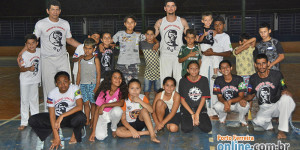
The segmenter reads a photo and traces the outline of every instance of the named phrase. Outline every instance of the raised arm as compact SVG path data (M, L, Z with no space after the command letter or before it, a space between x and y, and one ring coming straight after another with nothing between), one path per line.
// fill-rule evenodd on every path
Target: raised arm
M161 19L157 20L157 21L154 26L155 30L155 37L157 37L160 31L159 30L160 27L162 22L162 19Z

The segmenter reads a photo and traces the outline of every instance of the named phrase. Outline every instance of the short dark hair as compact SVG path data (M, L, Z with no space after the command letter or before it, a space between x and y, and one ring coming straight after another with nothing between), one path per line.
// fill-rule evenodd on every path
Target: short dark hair
M136 23L136 17L133 15L127 15L124 19L124 23L130 18L134 20Z
M232 67L232 65L230 61L228 60L222 60L219 64L219 69L221 69L221 64L226 63L231 67Z
M105 34L109 34L111 36L113 35L109 32L105 31L104 33L103 31L100 38L102 39L104 35Z
M191 34L195 36L196 36L196 31L193 29L187 29L186 32L186 36L189 34Z
M128 88L130 84L134 82L138 83L141 87L141 82L137 79L134 78L132 79L128 82Z
M270 24L266 22L264 22L259 25L259 29L262 28L267 28L268 30L271 29L270 26Z
M239 37L239 41L244 42L242 41L246 39L247 40L251 38L249 34L247 33L242 33Z
M214 22L219 21L221 21L224 25L225 23L225 21L223 17L219 15L214 18Z
M65 76L69 79L67 80L70 80L70 76L69 73L68 73L64 71L60 71L59 73L58 71L54 77L56 83L57 81L57 79L61 76Z
M55 6L59 6L59 9L61 9L61 5L59 1L57 0L50 0L47 5L47 7L48 11L51 7L51 5Z
M146 28L145 33L149 31L149 30L153 32L155 35L155 28L153 27L147 27L147 30Z
M91 45L94 49L96 46L96 41L95 40L91 38L87 38L86 40L85 38L84 45L85 46L90 46Z
M32 39L36 41L36 43L38 39L37 38L35 34L27 34L25 37L25 43L30 39Z
M211 16L212 17L213 16L212 12L208 11L204 12L202 14L202 20L204 16Z
M266 54L258 54L255 58L254 62L255 60L255 64L257 60L260 59L265 59L268 63L268 58Z
M172 2L175 3L175 7L176 5L176 4L175 0L165 0L165 5L163 6L166 6L168 2Z
M95 30L92 30L90 31L89 32L90 37L91 36L95 34L99 34L97 35L101 36L101 34L99 31Z

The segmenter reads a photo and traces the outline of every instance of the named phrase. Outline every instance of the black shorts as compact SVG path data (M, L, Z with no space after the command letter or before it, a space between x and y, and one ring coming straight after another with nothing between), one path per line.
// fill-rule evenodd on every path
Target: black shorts
M144 121L140 121L138 117L135 122L131 122L129 123L134 129L138 131L142 131L146 126Z
M181 121L181 116L179 111L178 113L176 113L172 119L167 122L167 124L168 124L172 123L177 125L178 127ZM170 113L168 107L165 109L165 113L164 118Z

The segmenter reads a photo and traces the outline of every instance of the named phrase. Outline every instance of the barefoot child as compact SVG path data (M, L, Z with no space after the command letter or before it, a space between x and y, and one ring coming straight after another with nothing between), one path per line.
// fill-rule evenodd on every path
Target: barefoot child
M153 103L153 112L152 116L154 121L156 125L154 130L159 130L163 129L165 125L167 125L167 129L171 132L177 132L179 127L179 125L181 118L179 105L180 107L180 94L175 91L176 87L176 80L172 77L166 77L163 81L163 88L156 96Z
M53 131L53 141L50 149L58 148L62 144L58 133L59 128L68 127L73 128L73 133L71 138L68 144L74 144L82 141L81 131L86 121L86 116L82 113L83 103L80 88L76 85L71 85L70 76L67 72L61 71L56 74L54 78L57 87L50 91L48 96L47 105L50 113L41 113L34 115L29 118L29 124L33 130L38 136L41 141L44 141Z
M122 116L123 112L121 108L124 104L124 99L127 99L128 95L128 89L123 74L118 70L114 70L109 73L109 75L105 76L104 80L102 81L100 86L98 90L95 95L95 97L97 97L96 103L97 107L95 112L95 116L93 124L93 129L91 135L89 139L91 141L95 141L95 137L99 140L103 140L108 136L107 131L107 125L110 121L111 123L111 128L113 136L115 137L116 135L117 124L118 124Z
M39 113L39 96L38 85L41 81L40 60L40 48L36 48L38 44L37 39L37 38L34 34L30 34L25 36L25 46L27 47L27 51L25 51L22 55L22 59L20 71L20 83L21 105L21 111L20 109L21 117L21 124L18 128L18 130L22 130L28 125L29 111L30 110L31 115L35 115L35 114Z
M81 90L84 104L84 111L87 118L87 120L86 125L90 125L90 127L92 127L95 109L95 105L94 94L97 90L100 84L100 63L98 58L93 55L93 53L96 49L96 41L91 38L89 38L84 41L84 46L83 48L85 53L84 57L80 60L78 64L77 85L81 84L80 85ZM91 123L90 120L90 113L91 115ZM91 105L91 110L90 107L90 103Z
M116 133L118 137L128 138L129 137L138 138L142 135L149 135L150 133L151 141L152 141L156 143L160 143L160 142L156 137L149 114L150 113L154 112L146 96L142 94L140 94L141 90L141 84L139 80L137 79L132 79L128 82L128 86L129 94L128 99L126 99L124 104L122 108L124 112L123 113L121 120L123 126L118 128ZM143 127L147 127L149 131L142 131Z

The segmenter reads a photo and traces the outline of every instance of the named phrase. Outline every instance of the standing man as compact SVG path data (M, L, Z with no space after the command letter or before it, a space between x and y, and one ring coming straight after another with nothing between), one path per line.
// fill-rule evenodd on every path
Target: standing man
M161 55L160 62L160 78L162 79L168 76L173 76L176 80L176 81L178 85L180 78L181 80L181 70L182 66L181 65L178 61L178 54L180 49L183 44L182 37L183 33L186 33L186 30L189 29L188 23L185 19L175 15L175 12L177 8L175 4L174 0L166 0L165 3L164 9L166 12L167 16L157 21L154 27L155 29L155 36L158 36L159 32L161 36L160 49L161 52L160 57ZM162 83L163 80L161 80L161 85Z
M55 84L54 79L55 74L60 71L65 71L71 74L70 68L69 55L66 49L66 42L74 47L76 47L81 44L74 39L73 40L68 21L59 18L61 11L61 5L59 1L55 0L50 0L47 7L46 11L49 16L41 20L36 23L34 33L40 39L41 47L42 77L44 100L44 104L46 104L48 94L51 90L55 88ZM23 47L23 50L19 54L19 56L27 49ZM18 58L18 63L20 63L21 57ZM47 111L46 105L44 105L44 110Z

